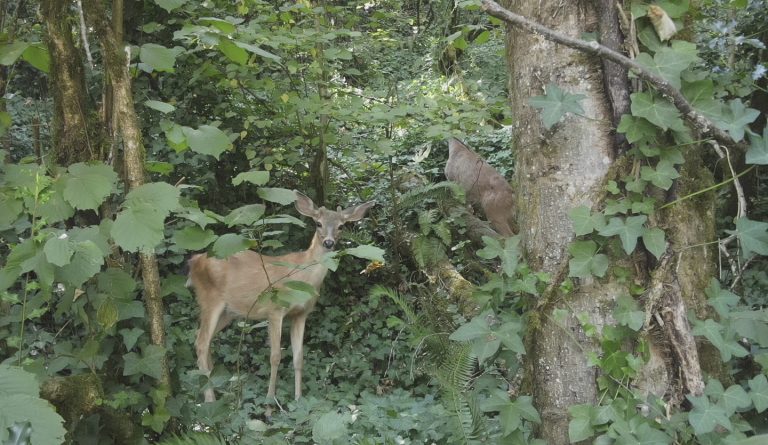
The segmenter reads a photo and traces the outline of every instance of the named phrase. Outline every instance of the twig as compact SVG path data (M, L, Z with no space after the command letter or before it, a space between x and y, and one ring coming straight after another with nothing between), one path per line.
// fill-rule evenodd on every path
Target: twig
M94 64L87 37L86 25L84 15L82 4L81 0L77 0L77 6L79 18L81 35L83 46L89 65L93 70Z
M564 35L512 12L502 7L493 0L482 0L482 9L488 14L514 26L542 36L546 39L574 49L608 59L625 67L640 78L647 81L656 87L662 94L670 99L675 106L689 121L701 135L711 135L722 145L737 147L746 150L746 145L737 143L728 133L716 127L711 120L697 111L693 107L678 89L674 87L665 79L649 71L644 67L633 60L594 41L589 42Z

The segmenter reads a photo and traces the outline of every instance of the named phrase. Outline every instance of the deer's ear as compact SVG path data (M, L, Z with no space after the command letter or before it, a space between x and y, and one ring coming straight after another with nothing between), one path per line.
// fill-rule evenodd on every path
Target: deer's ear
M317 215L318 210L312 200L307 196L300 192L294 190L296 197L295 206L298 212L303 215L313 218Z
M362 204L352 207L345 209L341 212L345 221L357 221L363 218L368 209L377 203L374 201L369 201Z

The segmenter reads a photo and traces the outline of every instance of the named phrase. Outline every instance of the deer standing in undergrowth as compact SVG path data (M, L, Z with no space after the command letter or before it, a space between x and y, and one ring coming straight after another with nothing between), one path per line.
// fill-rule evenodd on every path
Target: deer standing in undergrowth
M448 141L449 157L444 170L447 179L457 183L462 187L466 194L467 201L481 207L491 225L501 236L508 237L514 235L515 231L514 211L515 199L515 194L505 178L481 157L457 139L451 137Z
M317 208L310 198L297 191L295 206L298 212L313 219L316 225L316 230L308 250L277 256L269 256L250 250L239 252L225 259L219 259L203 254L195 254L189 261L189 283L193 287L200 307L200 325L196 341L198 367L206 376L210 376L212 365L210 346L213 336L230 324L233 319L244 318L268 321L268 333L270 348L270 377L267 395L271 400L275 398L277 375L281 354L282 324L286 318L291 322L290 335L295 375L295 399L299 399L302 393L303 341L306 319L315 306L319 295L319 290L328 270L323 260L336 244L343 223L361 220L375 201L371 201L345 209L329 210L324 207ZM307 284L312 292L306 298L288 303L279 300L279 291L289 289L308 290ZM207 387L204 392L206 402L215 401L214 389Z

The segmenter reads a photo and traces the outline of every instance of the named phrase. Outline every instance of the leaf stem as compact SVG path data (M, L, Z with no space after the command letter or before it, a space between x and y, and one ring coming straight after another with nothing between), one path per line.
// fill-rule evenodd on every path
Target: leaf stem
M754 169L756 165L753 165L739 174L719 183L706 188L702 189L661 206L660 209L663 209L669 207L678 203L709 191L713 190L729 183L733 181L737 178L742 176Z

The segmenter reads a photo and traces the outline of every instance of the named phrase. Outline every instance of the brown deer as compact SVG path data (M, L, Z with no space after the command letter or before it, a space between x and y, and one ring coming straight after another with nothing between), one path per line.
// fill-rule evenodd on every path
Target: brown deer
M295 206L298 212L313 219L316 225L316 230L308 250L278 256L269 256L250 250L240 252L225 259L218 259L202 254L195 254L189 261L189 283L194 289L200 308L200 325L196 341L196 347L199 369L209 377L212 369L210 345L213 336L237 318L268 320L271 371L267 396L272 400L275 396L278 366L281 358L281 338L283 321L287 318L291 323L290 334L295 375L295 398L300 399L303 363L303 341L306 319L315 306L321 285L328 270L322 263L323 256L330 252L336 244L340 229L344 223L362 219L368 209L374 205L375 200L342 210L339 206L336 211L316 207L310 198L297 191ZM273 298L274 292L296 281L309 284L314 290L312 297L302 304L281 304ZM204 393L206 402L215 401L213 388L207 388Z
M445 175L448 180L458 183L465 191L468 202L481 207L491 225L501 236L508 237L515 233L515 225L513 217L515 198L514 192L504 177L499 173L482 158L457 139L451 137L448 141L449 157L445 167Z

